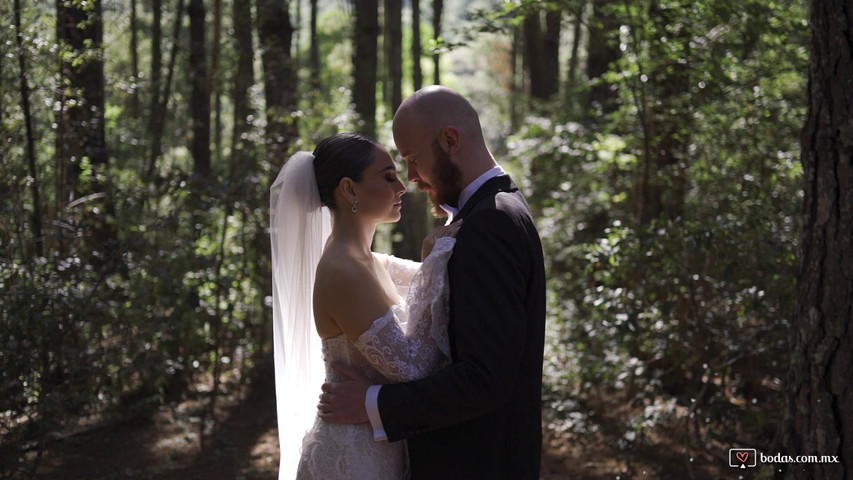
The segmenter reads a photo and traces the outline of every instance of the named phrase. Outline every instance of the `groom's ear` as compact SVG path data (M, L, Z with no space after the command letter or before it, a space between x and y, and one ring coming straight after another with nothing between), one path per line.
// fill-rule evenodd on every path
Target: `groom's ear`
M458 153L461 146L460 141L461 139L459 130L453 126L445 126L439 133L440 142L446 153L452 157Z

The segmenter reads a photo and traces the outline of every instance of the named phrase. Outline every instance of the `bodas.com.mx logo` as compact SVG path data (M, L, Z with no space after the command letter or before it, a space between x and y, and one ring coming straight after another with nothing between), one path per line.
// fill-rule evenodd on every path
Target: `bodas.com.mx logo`
M756 449L740 448L733 448L729 450L729 466L735 468L748 468L756 467L757 463L757 458Z

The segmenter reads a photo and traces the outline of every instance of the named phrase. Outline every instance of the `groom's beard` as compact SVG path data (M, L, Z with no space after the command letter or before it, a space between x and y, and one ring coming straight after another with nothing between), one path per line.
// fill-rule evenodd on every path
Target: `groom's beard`
M456 207L462 190L461 181L462 174L458 167L450 160L450 155L442 149L436 138L432 143L432 148L435 159L433 174L434 183L430 184L418 184L419 190L427 190L428 195L432 203L433 214L437 218L445 218L449 215L440 206L442 203Z

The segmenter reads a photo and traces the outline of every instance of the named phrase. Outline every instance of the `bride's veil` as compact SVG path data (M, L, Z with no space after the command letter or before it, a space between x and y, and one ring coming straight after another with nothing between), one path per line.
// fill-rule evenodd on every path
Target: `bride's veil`
M298 152L287 161L271 187L270 206L270 228L272 255L273 323L276 396L280 455L279 480L290 480L295 478L303 436L313 423L316 416L316 403L324 377L320 340L314 326L312 306L312 295L316 269L326 241L331 231L331 218L327 208L322 208L314 172L313 155L308 152Z

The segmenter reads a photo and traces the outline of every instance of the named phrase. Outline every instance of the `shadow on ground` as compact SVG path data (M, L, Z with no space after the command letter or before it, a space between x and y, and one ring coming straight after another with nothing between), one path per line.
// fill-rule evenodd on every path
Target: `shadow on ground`
M273 367L269 364L258 367L250 377L250 382L218 397L214 415L208 414L209 394L194 393L178 405L162 407L141 419L108 428L95 426L52 443L43 450L34 478L38 480L135 480L277 480L278 452ZM676 445L670 442L669 448L655 447L639 448L629 452L621 452L601 435L557 435L546 433L540 480L640 478L692 478L696 479L731 478L715 458L697 458L695 464L686 462Z
M262 365L253 372L249 384L219 397L212 416L209 412L209 395L204 393L190 394L186 400L174 406L162 407L147 417L113 427L93 429L52 443L43 452L35 478L40 480L57 479L101 480L114 479L191 480L275 480L278 468L278 445L275 414L274 375L271 365Z

